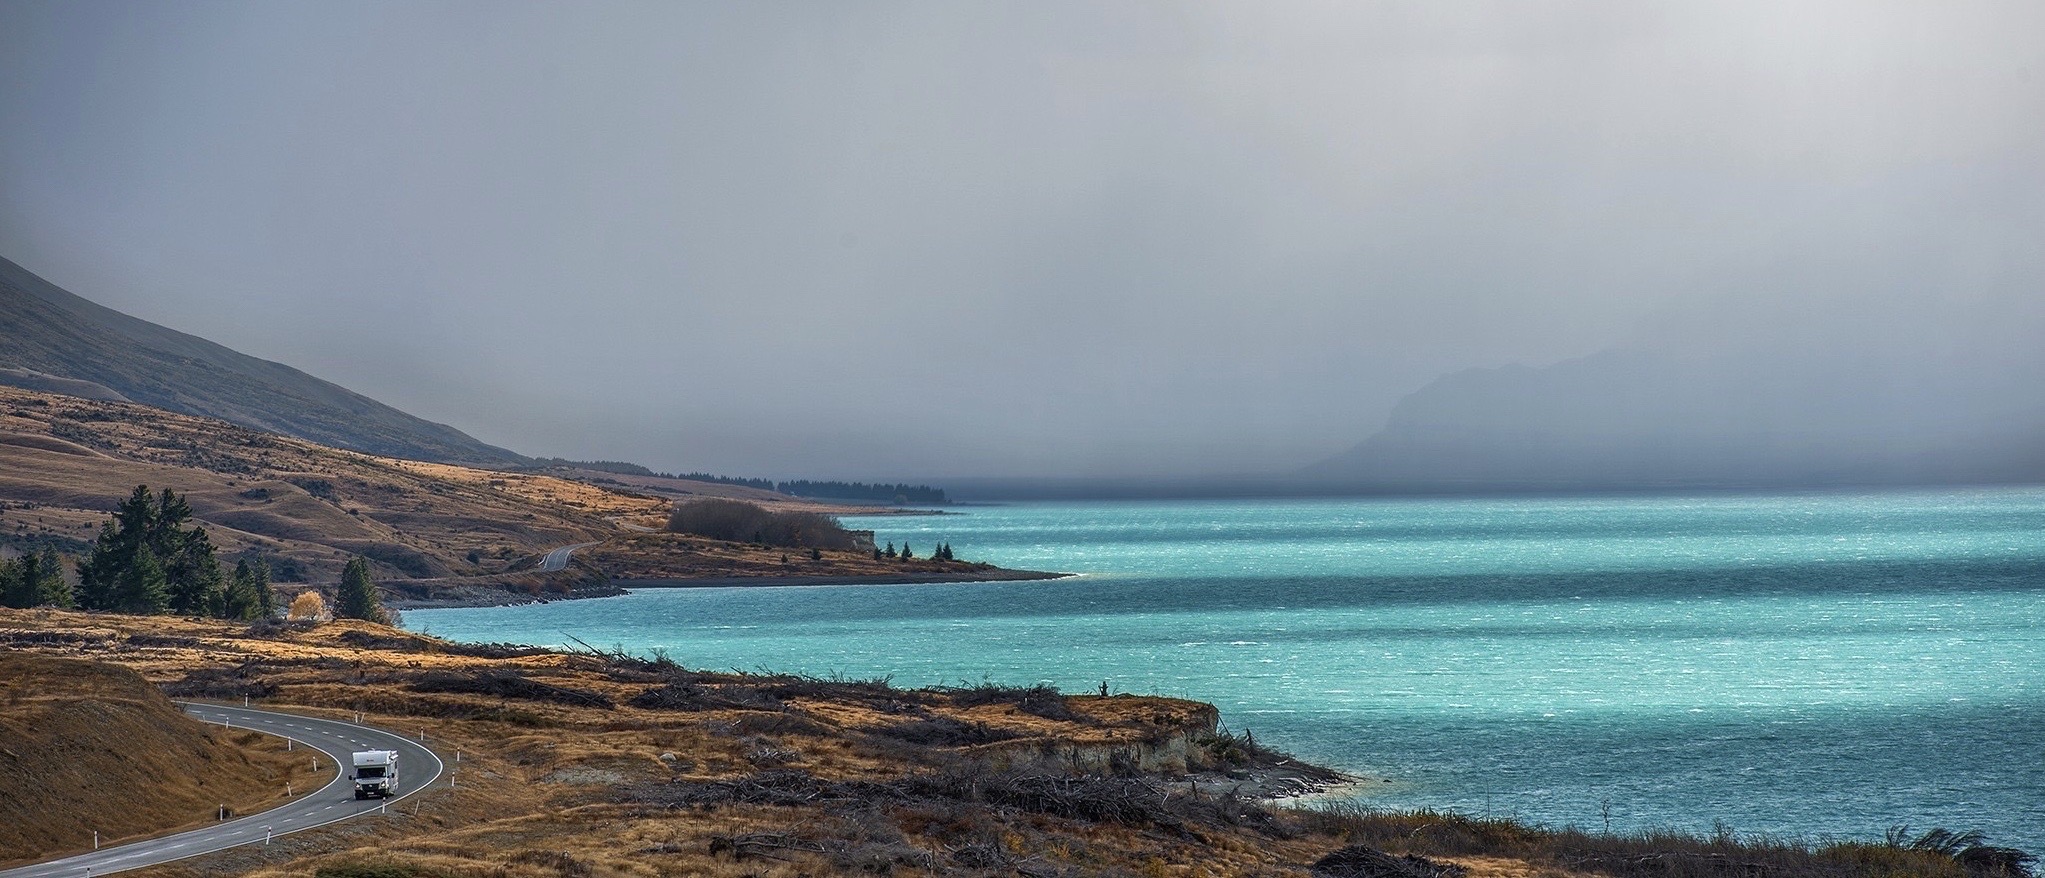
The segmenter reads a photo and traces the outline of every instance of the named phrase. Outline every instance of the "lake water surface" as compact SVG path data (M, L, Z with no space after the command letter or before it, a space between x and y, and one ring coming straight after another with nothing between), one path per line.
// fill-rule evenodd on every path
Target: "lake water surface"
M969 585L645 590L625 597L508 608L407 611L408 626L455 639L569 645L568 634L602 646L660 650L690 667L893 677L897 685L1052 682L1072 692L1098 688L1191 697L1217 704L1230 727L1307 758L1377 778L1359 797L1386 807L1432 806L1586 828L1730 828L1811 838L1871 837L1896 824L1987 830L1993 842L2045 853L2045 490L1759 496L1509 499L1100 502L965 508L960 515L848 519L920 554L945 540L963 557L1011 567L1084 573L1070 580Z

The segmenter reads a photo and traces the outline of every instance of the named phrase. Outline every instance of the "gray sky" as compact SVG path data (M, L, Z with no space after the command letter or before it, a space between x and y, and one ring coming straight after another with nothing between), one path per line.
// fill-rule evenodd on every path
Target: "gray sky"
M1785 338L1849 312L1889 326L2019 346L2045 306L2045 6L2034 2L1357 3L111 3L0 1L0 252L82 296L315 374L525 453L632 459L661 468L822 477L1181 475L1286 469L1334 454L1375 431L1398 399L1447 371L1515 362L1542 364L1625 344L1708 346L1764 328Z

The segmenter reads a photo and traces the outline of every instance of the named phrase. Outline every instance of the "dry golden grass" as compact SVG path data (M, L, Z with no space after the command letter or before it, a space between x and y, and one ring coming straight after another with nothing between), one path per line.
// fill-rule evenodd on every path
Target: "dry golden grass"
M748 488L653 478L645 489L602 474L571 472L610 483L371 456L134 404L95 401L0 386L0 545L50 545L81 553L114 508L138 483L181 492L225 557L258 554L280 559L280 571L295 565L310 582L332 581L350 556L368 556L383 583L418 582L403 597L489 598L491 593L562 594L612 576L620 579L982 575L976 564L874 560L867 554L834 552L814 561L804 552L644 532L662 529L674 497L739 493L748 501L778 509L831 512L878 511L821 504ZM534 581L530 572L539 554L569 543L603 541L577 554L575 572Z
M213 820L223 805L238 815L282 803L289 783L300 793L332 779L333 765L317 775L303 750L287 754L282 740L250 732L228 732L191 720L134 672L118 665L0 651L0 769L14 793L0 798L0 865L90 849L95 829L107 843L143 837Z
M669 502L658 498L622 493L582 482L545 475L512 473L446 464L412 461L390 460L390 464L400 469L444 482L467 485L479 485L530 503L572 508L603 516L659 517L665 515Z
M0 387L0 506L0 533L17 544L40 536L89 542L106 516L137 484L171 488L185 495L218 547L228 554L256 551L299 562L313 578L332 578L350 555L369 555L386 578L486 574L507 570L543 551L618 530L605 516L659 512L664 503L569 481L375 457L133 404L102 402Z

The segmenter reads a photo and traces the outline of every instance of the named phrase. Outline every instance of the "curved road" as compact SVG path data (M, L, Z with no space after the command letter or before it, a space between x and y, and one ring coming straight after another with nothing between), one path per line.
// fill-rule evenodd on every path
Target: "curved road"
M441 760L421 744L390 732L345 722L243 708L180 702L189 715L209 723L227 722L235 729L248 729L287 738L320 751L323 771L332 773L332 781L281 806L190 831L0 871L1 878L79 878L150 866L247 844L262 844L267 833L279 836L370 813L428 787L445 773ZM399 793L388 800L356 801L346 768L334 772L335 766L349 766L353 751L386 748L400 752Z
M553 572L565 569L574 550L597 544L593 542L585 542L553 549L545 555L538 569L542 572Z

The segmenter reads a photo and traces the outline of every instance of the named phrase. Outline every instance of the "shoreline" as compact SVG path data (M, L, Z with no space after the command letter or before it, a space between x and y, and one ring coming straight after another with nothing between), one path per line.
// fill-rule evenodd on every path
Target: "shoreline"
M541 595L494 586L442 586L448 596L429 598L386 596L382 605L400 612L415 610L505 607L616 597L641 589L809 587L856 585L925 585L1039 581L1068 578L1081 574L994 568L972 572L765 576L742 576L679 578L611 579L601 586L576 589L570 592Z
M997 568L983 571L939 573L745 576L682 578L612 579L610 585L627 591L637 589L755 587L796 587L850 585L891 585L967 584L993 582L1037 581L1067 578L1079 575L1070 573L1001 569Z

